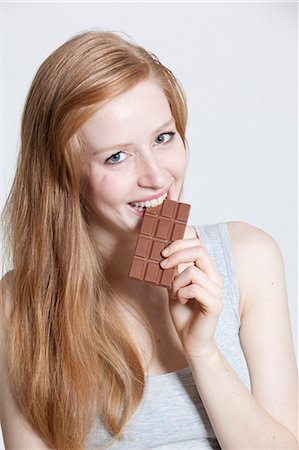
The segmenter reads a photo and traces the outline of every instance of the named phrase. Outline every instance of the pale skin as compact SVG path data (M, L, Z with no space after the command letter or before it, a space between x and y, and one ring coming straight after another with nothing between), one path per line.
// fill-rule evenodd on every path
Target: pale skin
M223 297L223 283L218 271L193 227L188 225L184 238L169 245L164 261L168 262L167 268L176 267L175 278L170 290L127 279L127 272L133 253L141 217L129 208L128 203L168 190L170 199L179 200L186 167L186 155L182 140L173 123L155 135L156 130L171 119L171 112L164 93L154 80L147 80L108 103L91 118L82 129L87 151L86 165L83 171L86 199L93 210L91 215L92 231L101 244L105 244L106 254L114 263L113 268L118 275L116 290L120 295L120 304L131 332L136 338L147 374L158 374L176 370L189 364L198 390L217 438L222 449L298 449L297 420L297 372L291 333L283 260L279 246L266 232L243 222L227 222L240 293L240 340L248 365L252 387L250 394L217 348L214 338L215 329L222 309ZM0 404L2 425L7 449L33 448L43 449L47 448L18 412L10 393L6 390ZM153 353L147 333L132 312L131 306L138 306L147 316L157 336L157 352ZM104 161L117 151L94 153L100 148L127 142L133 143L123 149L121 160L116 167L107 166ZM165 134L165 143L157 142L158 134L170 131L177 132L172 140ZM0 387L6 375L3 364ZM118 259L112 259L117 251Z

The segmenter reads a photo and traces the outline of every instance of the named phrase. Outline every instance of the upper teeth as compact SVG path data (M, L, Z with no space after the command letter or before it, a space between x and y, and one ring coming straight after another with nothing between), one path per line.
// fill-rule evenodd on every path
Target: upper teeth
M163 203L163 202L167 196L167 193L166 193L161 196L155 199L149 201L141 202L132 202L131 204L138 207L146 207L146 208L150 207L154 207L159 205Z

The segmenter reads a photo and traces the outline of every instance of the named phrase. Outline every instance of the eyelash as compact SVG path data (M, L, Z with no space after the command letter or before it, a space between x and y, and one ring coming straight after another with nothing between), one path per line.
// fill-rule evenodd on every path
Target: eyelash
M170 137L169 141L167 141L164 145L166 145L168 144L173 140L174 136L176 133L172 131L168 131L170 132L165 132L158 135L156 139L160 137L161 136L165 135L169 135ZM110 159L115 156L119 154L124 153L123 151L118 151L120 152L115 153L105 160L105 163L112 165L116 165L121 163L122 161L114 163L109 162ZM163 146L163 144L164 143L160 143L162 144Z

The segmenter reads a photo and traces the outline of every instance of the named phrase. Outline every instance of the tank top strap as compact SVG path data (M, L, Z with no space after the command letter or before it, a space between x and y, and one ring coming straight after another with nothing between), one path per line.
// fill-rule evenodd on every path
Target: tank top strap
M223 280L224 285L223 288L226 292L225 299L229 302L234 314L236 321L240 327L240 317L239 313L240 295L233 255L229 236L227 226L225 222L220 222L215 224L210 224L196 225L195 228L199 238L214 262Z

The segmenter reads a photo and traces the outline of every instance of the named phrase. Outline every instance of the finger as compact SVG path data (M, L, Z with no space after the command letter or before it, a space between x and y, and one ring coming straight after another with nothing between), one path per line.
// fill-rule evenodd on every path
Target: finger
M214 314L219 315L222 309L223 304L222 299L214 296L211 293L199 286L194 284L192 284L181 288L178 292L178 300L183 304L187 303L189 299L194 299L199 302L205 313L209 312Z
M203 257L195 260L195 266L205 272L213 282L221 287L223 287L223 280L211 257L209 256L207 252L205 252Z
M204 247L198 245L176 251L159 263L163 269L173 267L179 264L193 261L196 266L197 267L202 270L217 284L222 285L222 280L215 265L210 256L204 248Z
M166 247L165 248L161 253L164 257L168 256L174 252L183 249L181 248L186 248L196 246L202 246L202 245L201 241L197 238L194 238L190 239L182 239L173 241L173 242Z
M181 263L185 263L189 262L194 261L200 256L203 256L204 252L202 247L193 245L193 246L179 250L176 251L172 253L166 258L161 262L162 267L166 267L169 268L177 265Z
M219 285L215 283L201 270L194 266L189 266L182 272L175 277L172 284L172 288L174 295L177 295L178 290L190 284L196 284L200 286L208 291L213 295L220 298L222 297L222 289Z

